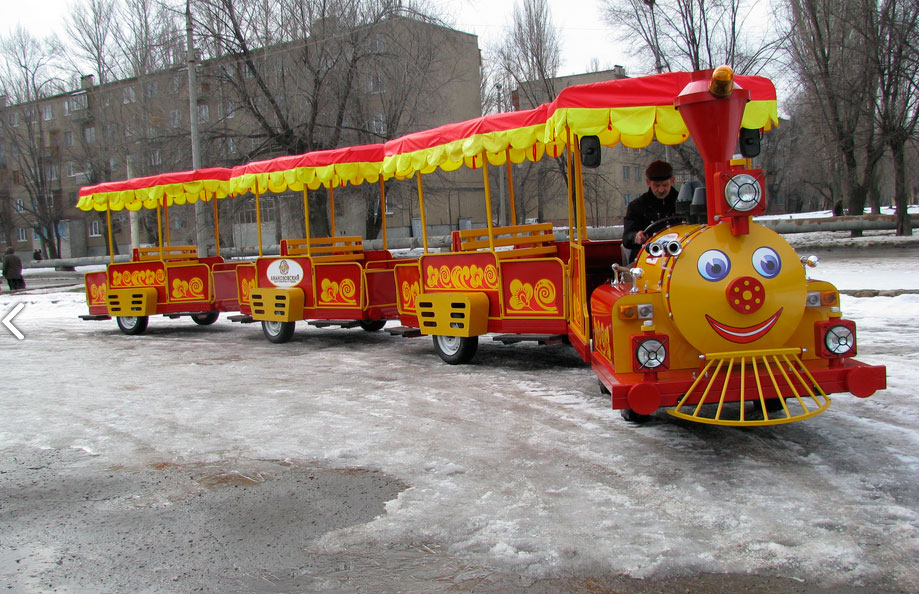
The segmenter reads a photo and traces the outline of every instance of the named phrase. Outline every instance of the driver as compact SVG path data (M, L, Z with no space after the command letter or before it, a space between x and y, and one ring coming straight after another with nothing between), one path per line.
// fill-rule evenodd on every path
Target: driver
M629 262L634 261L640 249L649 239L644 231L651 223L675 214L675 206L678 194L677 190L673 187L675 180L672 167L668 162L658 160L651 163L646 170L646 180L649 190L630 202L624 217L623 245L630 250Z

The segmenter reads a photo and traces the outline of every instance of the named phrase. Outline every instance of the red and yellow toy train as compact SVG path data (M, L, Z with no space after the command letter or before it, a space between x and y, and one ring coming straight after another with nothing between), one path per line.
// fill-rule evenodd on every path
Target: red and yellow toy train
M346 184L379 183L384 206L384 179L416 179L423 231L426 227L423 176L439 168L449 172L464 165L482 170L486 213L492 212L488 163L494 165L564 156L568 166L570 221L568 237L559 241L549 223L495 227L487 214L485 228L456 231L451 252L430 252L426 234L420 258L396 258L385 248L365 251L360 238L336 236L333 217L331 236L289 239L282 242L281 254L244 262L200 257L183 247L148 248L127 263L111 263L106 272L87 275L88 318L117 317L124 332L142 332L149 314L190 315L199 323L209 323L219 311L241 311L238 319L261 322L266 337L273 342L289 341L299 320L379 330L387 320L399 319L398 334L432 336L436 351L448 363L466 363L475 355L479 337L493 332L502 341L569 342L595 372L614 407L636 422L663 407L672 415L692 421L725 425L767 425L806 419L827 409L831 392L850 392L863 398L885 387L885 368L856 361L856 325L841 316L838 293L830 283L807 279L803 262L783 238L751 219L766 210L764 172L751 168L751 159L733 160L741 129L769 128L776 123L776 99L772 83L760 77L735 77L726 66L713 71L668 74L569 87L553 102L528 111L497 114L404 136L384 144L336 149L248 164L234 169L187 172L188 179L145 178L83 188L80 206L102 210L149 207L250 193L258 200L266 192L303 191L305 220L309 220L307 190L328 187L331 205L335 188ZM692 136L705 164L706 220L664 220L633 264L623 261L620 241L588 239L579 148L620 143L635 147L657 140L672 145Z

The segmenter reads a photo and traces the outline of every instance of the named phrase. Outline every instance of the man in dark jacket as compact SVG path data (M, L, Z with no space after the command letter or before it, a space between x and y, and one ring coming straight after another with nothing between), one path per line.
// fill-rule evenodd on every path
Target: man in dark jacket
M662 161L655 161L646 168L646 180L649 190L629 203L624 219L623 240L623 245L631 250L629 260L633 262L643 244L650 239L643 231L652 222L674 215L678 192L673 187L675 180L672 167L669 163Z
M22 266L20 258L16 255L13 247L8 247L2 261L2 276L7 279L8 286L11 292L20 289L25 289L25 283L22 274Z

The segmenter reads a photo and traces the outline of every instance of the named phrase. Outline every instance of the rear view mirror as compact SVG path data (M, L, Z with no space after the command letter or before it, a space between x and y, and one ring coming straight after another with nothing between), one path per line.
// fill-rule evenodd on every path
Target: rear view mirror
M601 147L599 137L593 135L591 136L585 136L580 138L580 149L582 166L586 168L596 168L600 165L601 159Z
M741 128L739 136L739 149L741 154L747 158L754 158L760 154L760 143L761 133L759 129L755 129Z

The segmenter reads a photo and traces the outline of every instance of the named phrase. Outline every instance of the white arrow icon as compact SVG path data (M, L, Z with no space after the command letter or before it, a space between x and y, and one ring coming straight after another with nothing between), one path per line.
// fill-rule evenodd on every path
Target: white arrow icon
M24 308L25 304L23 303L19 303L6 314L0 322L15 336L20 340L24 340L24 336L12 323L12 319Z

